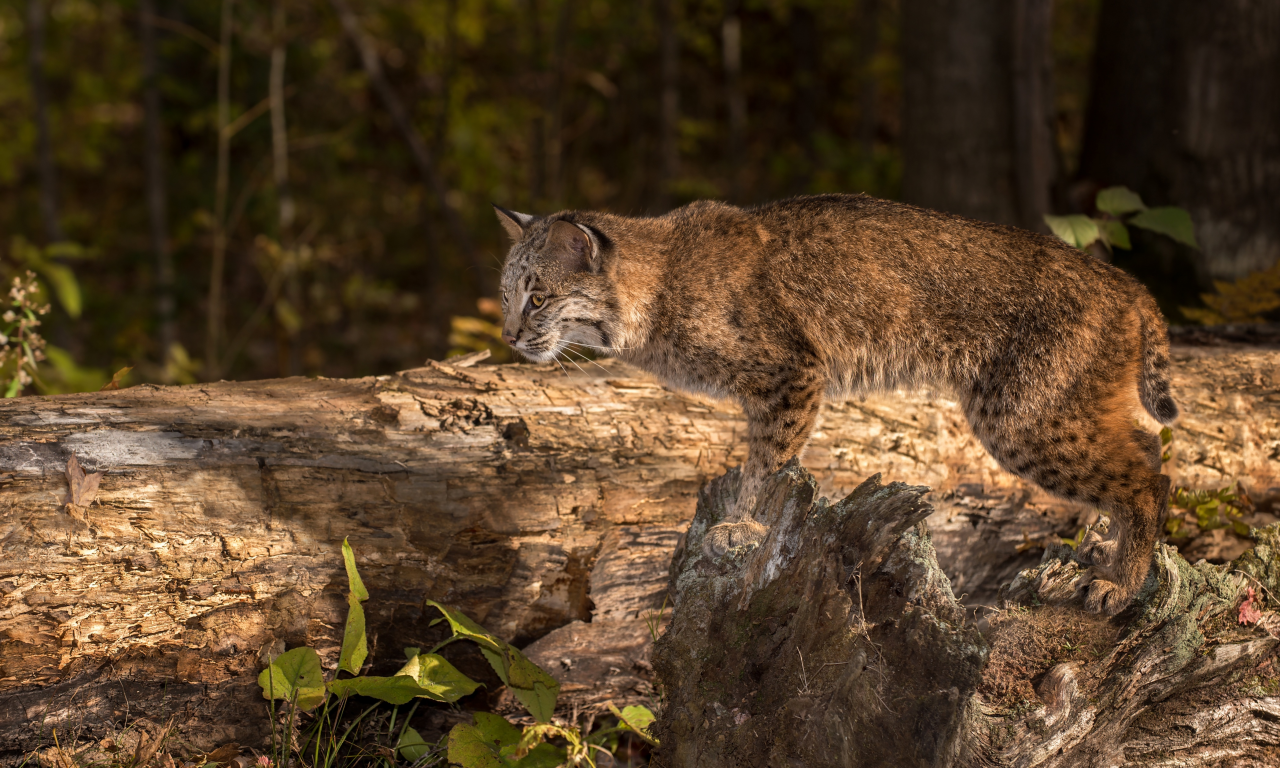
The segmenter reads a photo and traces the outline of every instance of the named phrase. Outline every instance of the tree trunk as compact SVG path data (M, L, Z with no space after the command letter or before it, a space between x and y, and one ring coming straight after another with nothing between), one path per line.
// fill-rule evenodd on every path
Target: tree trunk
M802 160L797 163L791 186L794 194L803 194L809 191L817 160L814 143L818 122L819 107L822 102L819 90L820 37L817 15L812 8L797 4L791 8L790 31L793 62L793 89L792 112L794 119L794 134Z
M218 52L217 105L217 160L216 164L214 225L209 287L208 291L204 366L206 378L220 379L221 368L219 364L225 320L223 289L227 243L227 222L226 209L229 190L230 132L229 104L231 47L234 23L234 0L221 0L221 19Z
M746 177L745 137L746 133L746 100L742 82L742 32L740 0L728 0L721 28L722 56L728 131L727 149L729 188L729 201L741 203Z
M879 121L879 77L874 67L880 44L880 24L882 0L862 0L859 9L860 28L858 32L858 74L859 90L858 103L859 107L858 140L863 162L869 164L873 162Z
M619 362L600 361L605 370L567 376L554 366L431 366L388 376L351 380L302 379L164 387L146 385L110 392L8 400L0 405L0 754L17 755L77 726L91 737L140 712L161 720L173 713L183 734L198 744L259 743L268 720L255 682L262 650L309 643L334 665L347 606L339 545L349 537L369 592L370 657L378 670L395 664L404 646L430 647L440 631L423 599L453 603L492 632L529 647L529 655L562 680L566 711L643 701L650 693L648 622L662 609L671 552L694 511L698 489L745 457L745 423L733 407L668 392ZM972 436L955 403L922 393L828 405L803 461L815 470L820 493L842 498L871 471L934 488L929 526L944 569L971 605L992 602L999 586L1038 561L1037 544L1075 535L1085 510L1054 501L999 470ZM1204 488L1242 481L1263 510L1280 498L1280 396L1276 395L1280 351L1197 355L1176 349L1173 384L1184 413L1169 466L1176 482ZM95 502L84 511L64 506L66 460L74 454L88 472L105 472ZM486 664L463 657L463 671L482 678Z
M1088 614L1080 608L1084 568L1062 543L1047 548L1040 566L1022 572L1006 592L1008 610L991 616L992 631L985 636L966 617L935 557L925 520L933 512L922 497L928 489L895 483L883 487L875 475L837 505L818 499L814 479L793 463L770 480L756 514L772 525L762 545L709 563L701 553L702 536L733 507L737 471L710 484L672 565L673 621L654 650L654 662L665 699L657 730L664 764L677 768L735 768L739 766L1107 766L1123 764L1272 766L1280 748L1280 672L1273 667L1280 617L1268 610L1243 626L1246 606L1275 607L1280 583L1280 524L1257 533L1257 548L1227 565L1189 564L1169 545L1157 545L1152 576L1133 607L1115 620Z
M29 73L36 133L36 158L40 183L39 188L40 209L45 231L46 244L65 240L59 219L56 175L48 113L49 100L45 68L45 52L47 21L45 0L27 0L28 56Z
M469 266L468 272L477 295L484 295L488 282L486 277L488 266L481 258L454 207L450 205L448 191L421 131L417 128L404 104L386 78L374 42L365 31L346 0L330 0L330 4L338 16L346 35L357 51L366 74L405 142L425 182L439 205L451 236Z
M154 0L141 0L139 28L141 41L144 76L143 100L144 104L145 166L150 235L155 259L156 318L160 345L159 358L162 365L169 362L173 344L176 340L174 284L174 267L169 240L163 130L159 84L159 69L156 45L156 10Z
M1207 4L1193 1L1126 0L1101 4L1080 176L1100 187L1121 183L1139 191L1149 205L1178 205L1190 210L1202 251L1192 254L1202 281L1235 279L1271 266L1280 258L1280 162L1280 101L1273 96L1280 91L1280 5L1244 0Z
M546 120L543 112L546 108L547 73L546 55L542 25L542 3L538 0L527 0L523 3L526 17L523 27L528 37L527 76L531 82L532 100L535 106L535 114L531 121L528 153L529 163L529 195L532 206L540 206L546 196L547 155L546 150Z
M671 206L672 187L679 175L679 59L680 53L679 40L677 0L657 0L657 10L660 38L660 110L658 131L659 171L655 192L655 207L660 211L664 211Z
M288 40L286 36L286 8L283 0L275 0L272 9L272 41L270 61L269 94L271 124L273 177L277 198L277 237L281 248L288 256L279 268L287 270L284 293L294 314L299 316L304 310L302 303L302 286L297 254L293 237L293 223L297 212L289 179L288 137L285 107L285 76ZM291 326L277 321L276 326L278 367L281 377L302 374L302 350L301 323Z
M1043 231L1052 180L1051 103L1048 60L1050 0L907 0L903 5L904 118L902 143L904 162L903 197L907 202L985 220Z

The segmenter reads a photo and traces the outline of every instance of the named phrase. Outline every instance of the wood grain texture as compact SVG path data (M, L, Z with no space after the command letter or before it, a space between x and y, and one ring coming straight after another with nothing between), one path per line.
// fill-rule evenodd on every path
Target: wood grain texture
M1131 607L1114 618L1088 614L1081 603L1088 570L1063 543L1051 546L1037 567L1023 570L1004 592L1006 609L992 619L992 631L981 634L958 602L938 565L924 519L931 513L922 487L871 479L836 504L817 498L815 481L805 470L791 464L770 478L760 505L774 523L758 548L741 547L712 562L703 555L700 539L731 510L740 478L736 471L709 484L671 568L675 618L654 649L654 665L666 697L656 728L661 763L676 768L735 768L748 765L828 767L905 765L975 768L1071 768L1134 765L1197 768L1274 766L1280 754L1279 673L1274 665L1280 629L1273 596L1280 591L1280 524L1252 532L1258 546L1228 564L1189 563L1167 543L1155 546L1151 575ZM1246 622L1245 602L1258 609Z
M349 537L370 593L371 660L392 667L404 646L429 644L438 632L424 599L455 604L493 632L521 645L540 640L541 660L561 659L586 676L592 650L627 660L617 689L582 676L582 699L566 705L644 694L648 633L639 616L661 607L670 552L693 514L698 489L744 457L743 422L735 407L669 392L631 368L606 361L568 376L554 366L485 366L462 369L438 363L396 375L350 380L301 379L163 387L5 401L0 406L0 751L10 754L39 745L55 725L98 732L140 711L159 718L173 711L201 741L253 743L267 724L253 680L265 650L310 643L335 664L345 610L345 579L337 547ZM930 530L947 574L967 580L955 592L991 592L1020 568L1046 535L1071 534L1082 511L1053 501L1001 471L974 441L953 402L926 394L904 394L828 405L804 461L829 496L841 497L871 474L933 487ZM1179 482L1210 487L1241 479L1263 503L1280 496L1280 396L1276 391L1280 352L1234 352L1216 356L1178 355L1173 386L1185 413L1171 470ZM84 521L64 508L66 462L74 454L87 472L105 473ZM617 639L611 649L582 640L587 630ZM483 661L463 659L464 671L483 676Z

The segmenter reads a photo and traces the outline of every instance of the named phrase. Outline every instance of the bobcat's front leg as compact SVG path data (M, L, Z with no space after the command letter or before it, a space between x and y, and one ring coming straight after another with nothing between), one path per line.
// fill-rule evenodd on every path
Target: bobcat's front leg
M764 398L742 398L748 424L748 457L743 470L739 493L733 508L725 521L711 528L703 540L703 553L715 559L736 546L761 541L768 529L753 517L759 494L766 478L802 451L815 424L821 399L821 380L816 372L792 372Z

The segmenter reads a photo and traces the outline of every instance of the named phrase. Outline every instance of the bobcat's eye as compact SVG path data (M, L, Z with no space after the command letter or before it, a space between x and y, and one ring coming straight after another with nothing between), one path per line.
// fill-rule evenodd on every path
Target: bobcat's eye
M538 294L536 293L531 295L530 301L533 307L537 308L542 307L545 302L545 296L542 294Z

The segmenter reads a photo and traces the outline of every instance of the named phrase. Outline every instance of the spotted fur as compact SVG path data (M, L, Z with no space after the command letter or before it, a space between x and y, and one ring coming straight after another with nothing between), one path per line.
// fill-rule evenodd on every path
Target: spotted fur
M712 530L706 539L711 553L760 538L766 529L752 518L763 479L805 448L824 398L922 385L954 391L976 436L1003 467L1057 495L1096 506L1112 514L1109 539L1091 538L1081 550L1094 564L1085 606L1112 615L1127 606L1146 578L1157 531L1167 506L1169 480L1160 474L1158 438L1133 426L1139 403L1161 423L1172 423L1178 412L1169 390L1167 328L1149 292L1127 274L1047 236L853 194L795 198L746 209L713 202L698 202L659 217L633 218L570 210L542 218L498 210L514 242L503 271L504 334L516 350L535 360L548 360L575 342L635 364L678 388L737 400L747 416L749 451L734 519Z

